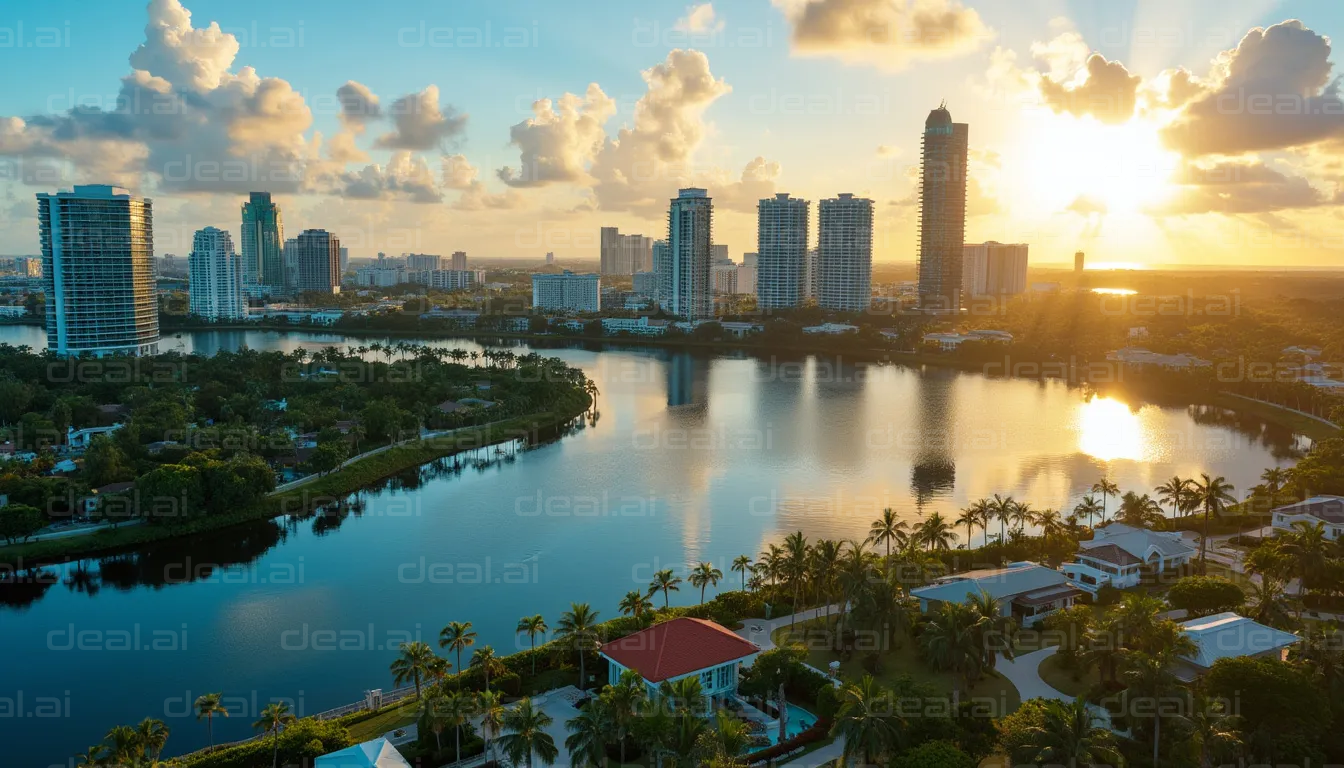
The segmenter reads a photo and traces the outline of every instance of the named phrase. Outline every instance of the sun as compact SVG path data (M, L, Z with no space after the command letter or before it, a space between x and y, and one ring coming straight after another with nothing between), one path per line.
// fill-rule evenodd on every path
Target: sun
M1162 146L1157 124L1138 118L1119 125L1104 124L1091 117L1082 118L1045 111L1029 112L1024 150L1027 177L1024 181L1031 203L1051 212L1073 209L1085 215L1092 212L1110 214L1138 213L1160 202L1173 192L1172 181L1178 167L1179 155Z

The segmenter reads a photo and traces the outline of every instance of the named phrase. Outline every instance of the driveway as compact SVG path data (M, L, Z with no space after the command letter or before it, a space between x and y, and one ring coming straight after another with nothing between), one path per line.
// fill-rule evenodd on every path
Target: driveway
M798 622L811 620L825 616L832 616L838 614L841 609L841 604L834 604L772 619L745 619L743 628L736 630L738 635L758 645L762 651L770 650L775 647L772 637L775 630Z
M1000 655L996 669L1015 685L1022 701L1037 698L1072 703L1074 698L1061 692L1049 685L1040 677L1039 668L1043 661L1057 652L1057 647L1051 646L1009 660ZM1087 708L1094 716L1099 724L1114 731L1112 726L1109 712L1102 707L1090 703Z

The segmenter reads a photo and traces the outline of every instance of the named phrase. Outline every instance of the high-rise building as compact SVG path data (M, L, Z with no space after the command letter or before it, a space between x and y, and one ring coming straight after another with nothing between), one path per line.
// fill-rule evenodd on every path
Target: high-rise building
M734 295L740 293L738 282L738 265L729 262L725 264L719 263L713 264L711 272L712 276L713 294L718 295Z
M297 238L289 238L284 241L282 252L282 260L284 267L284 286L289 289L297 289L299 278L297 243Z
M653 239L639 234L622 235L616 227L602 227L600 233L600 270L602 274L629 275L652 270L653 250Z
M712 264L729 264L733 263L729 254L728 246L723 244L713 244L711 247L711 258Z
M754 267L758 266L758 258L759 254L754 252L744 253L742 265L749 267Z
M656 301L658 290L658 276L656 272L651 271L635 273L632 280L633 288L633 292L639 295Z
M465 271L468 269L467 264L467 253L462 251L452 252L451 259L451 269L455 271Z
M949 111L943 105L929 113L922 141L920 201L920 233L918 267L918 287L921 308L935 312L957 312L960 306L967 192L968 124L953 123Z
M791 197L786 193L780 193L773 198L761 199L758 204L758 254L748 254L757 268L755 279L758 309L765 310L797 307L802 305L808 296L806 283L808 250L810 202Z
M338 238L333 234L321 229L309 229L303 231L296 240L298 271L298 280L297 289L304 292L339 293L341 277L339 266L339 256L340 246Z
M737 292L746 295L752 295L756 294L757 286L757 268L754 266L749 266L744 264L736 266L737 276Z
M349 262L349 251L348 247L341 247L340 252L340 268L343 275L348 270Z
M817 271L818 277L818 305L825 309L846 312L866 312L871 304L871 283L873 236L873 201L865 198L855 198L851 193L842 193L838 197L820 201Z
M235 250L229 231L207 227L194 232L193 247L188 259L190 313L200 318L215 321L246 320L247 301L243 289L242 258Z
M545 264L548 266L555 264L555 256L553 252L547 252L545 259Z
M43 275L41 257L20 257L15 259L15 271L19 277L28 278L41 278Z
M1082 273L1085 269L1085 253L1082 251L1077 251L1074 256L1074 271L1077 273Z
M601 310L601 280L598 274L576 274L566 270L560 274L532 274L533 298L534 309L574 312L597 312Z
M653 243L652 254L652 271L655 276L655 289L652 297L658 306L663 307L666 303L665 295L670 291L671 281L671 271L670 248L666 240L658 240Z
M412 271L439 270L443 268L442 263L442 257L438 255L424 254L407 254L405 257L406 269Z
M807 257L804 280L807 298L813 300L817 299L818 295L818 248L812 248L807 251Z
M283 255L284 237L281 210L271 199L271 194L262 192L251 192L248 201L241 206L242 224L241 242L245 284L252 286L264 286L277 289L285 287L285 277Z
M452 270L438 269L407 272L401 273L405 282L420 284L431 288L450 291L471 289L483 285L485 280L485 270Z
M108 185L76 185L72 191L37 194L40 242L42 251L48 350L59 355L157 354L159 338L158 297L153 275L152 200L132 195L127 189Z
M712 320L714 316L711 275L712 200L704 189L688 188L679 191L679 196L671 201L668 219L668 245L665 272L668 280L662 287L662 305L665 310L689 321Z
M990 241L982 244L968 244L964 246L962 281L966 298L985 296L1011 296L1027 292L1028 244L1006 244Z

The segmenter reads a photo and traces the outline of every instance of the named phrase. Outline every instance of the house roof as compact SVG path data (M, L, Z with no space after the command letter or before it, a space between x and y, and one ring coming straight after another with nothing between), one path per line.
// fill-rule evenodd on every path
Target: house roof
M1113 544L1108 543L1103 545L1084 549L1079 555L1103 561L1118 566L1128 566L1144 563L1141 559Z
M1194 554L1196 549L1175 532L1160 532L1116 522L1097 529L1092 540L1080 542L1080 547L1091 555L1091 550L1109 545L1117 547L1141 561L1147 561L1150 554L1155 551L1165 557L1171 557Z
M1344 523L1344 497L1336 496L1316 496L1297 503L1277 508L1273 510L1276 514L1299 515L1311 516L1328 523L1337 524Z
M97 488L91 489L93 493L101 495L120 492L132 489L136 484L132 481L127 481L108 484Z
M710 621L695 618L681 617L659 624L603 645L600 650L602 654L629 669L637 671L647 681L657 683L747 657L758 652L759 646Z
M1018 562L1003 568L975 570L944 577L932 585L912 590L911 595L920 599L947 602L962 602L983 590L996 600L1067 584L1067 577L1060 572L1032 562Z
M314 764L314 768L410 768L410 764L401 755L385 738L380 738L318 757Z
M1184 622L1180 626L1194 642L1198 651L1186 660L1200 667L1209 668L1219 659L1249 656L1284 648L1298 641L1297 635L1269 627L1232 612L1225 612Z
M1037 606L1050 604L1062 599L1070 597L1077 597L1084 594L1083 590L1077 588L1070 584L1065 584L1060 586L1047 588L1017 596L1012 602L1024 606Z

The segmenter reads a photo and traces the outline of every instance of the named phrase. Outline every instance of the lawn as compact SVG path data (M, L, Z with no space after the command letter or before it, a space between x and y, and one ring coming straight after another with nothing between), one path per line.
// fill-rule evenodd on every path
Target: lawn
M416 722L419 712L419 702L412 696L404 703L386 708L369 718L347 726L353 743L360 743L378 738L390 731L408 726Z
M1075 679L1073 671L1068 669L1064 666L1062 657L1057 653L1044 659L1038 669L1038 673L1043 681L1063 694L1075 698L1086 694L1100 684L1099 671L1095 667Z
M915 682L929 685L941 696L952 697L953 681L950 674L930 668L920 657L916 642L907 637L899 648L893 648L883 653L881 670L875 677L883 686L892 687L901 676L908 676ZM972 698L992 703L993 710L1007 715L1020 707L1020 697L1015 685L997 673L988 673L972 686L969 692L962 691L961 699ZM857 681L868 673L862 663L863 653L856 653L849 660L841 662L839 674L844 681ZM826 649L812 649L808 653L807 663L819 670L828 671L830 662L840 660L838 655ZM785 627L775 631L774 638L776 644L784 644L788 642L790 628Z

